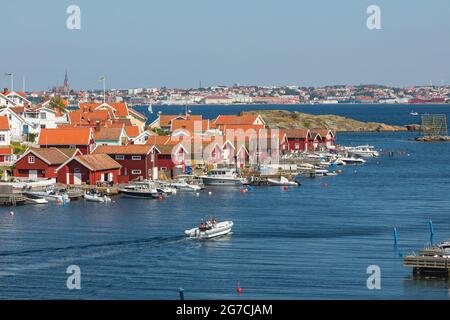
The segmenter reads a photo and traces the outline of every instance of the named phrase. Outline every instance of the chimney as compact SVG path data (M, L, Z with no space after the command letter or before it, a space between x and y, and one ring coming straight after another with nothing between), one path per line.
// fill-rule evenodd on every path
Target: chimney
M100 131L100 121L96 121L95 129L96 131Z

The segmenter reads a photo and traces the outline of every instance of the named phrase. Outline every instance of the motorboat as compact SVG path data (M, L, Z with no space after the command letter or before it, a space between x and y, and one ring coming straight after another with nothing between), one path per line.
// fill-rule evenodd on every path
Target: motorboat
M418 112L412 111L410 113L411 116L417 116L420 114Z
M324 176L328 174L330 172L326 169L320 168L316 168L314 171L314 175L317 176Z
M69 188L71 189L67 189L66 192L68 196L71 200L71 201L80 199L84 197L84 193L85 193L82 189L74 188Z
M187 192L197 192L203 189L201 185L189 183L185 178L179 178L175 180L177 181L172 182L171 185L173 187L180 191Z
M200 176L202 179L205 186L241 186L249 183L245 178L239 177L238 173L236 169L229 169L225 168L223 169L214 169L210 171L208 175Z
M299 184L299 183L295 181L291 181L286 178L282 176L278 179L267 178L268 184L270 186L298 186Z
M365 145L363 146L351 147L347 147L346 149L349 156L358 157L377 157L380 155L378 151L375 150L373 146Z
M141 181L143 182L138 182L120 187L118 189L124 196L133 198L150 199L155 198L159 198L163 196L162 192L158 191L154 183L150 181Z
M218 237L223 236L228 234L232 231L233 223L232 221L217 222L215 219L210 219L206 221L201 223L198 227L186 230L185 231L185 235L192 238L203 239L209 239Z
M345 162L348 165L352 165L365 164L366 162L365 160L361 158L351 157L342 157L341 160Z
M111 198L105 195L103 196L97 193L87 192L84 194L84 198L86 201L95 202L101 202L99 203L111 202Z
M155 187L158 192L162 194L168 195L172 195L177 193L177 189L168 183L161 181L155 181Z
M33 194L27 193L29 194L24 194L26 201L26 202L34 204L47 204L48 202L49 201L40 196Z
M69 197L65 192L51 188L46 190L38 191L26 191L22 193L27 197L30 198L34 197L43 198L48 201L56 201L62 203L66 203L70 202L70 198Z

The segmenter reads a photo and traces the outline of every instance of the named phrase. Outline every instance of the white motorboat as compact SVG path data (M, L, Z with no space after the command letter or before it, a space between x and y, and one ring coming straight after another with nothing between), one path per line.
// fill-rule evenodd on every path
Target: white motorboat
M326 169L324 169L318 168L314 170L315 177L316 176L324 176L328 174L330 172Z
M228 234L232 231L233 223L232 221L216 222L214 218L201 223L198 227L186 230L185 231L185 235L192 238L203 239L209 239L219 237Z
M180 191L187 192L197 192L203 189L202 188L200 185L195 184L191 184L186 181L187 180L183 178L179 178L174 182L170 185Z
M26 194L24 193L26 201L26 202L34 204L47 204L48 202L49 201L40 196L38 196L34 194L28 193Z
M241 186L244 184L248 184L248 182L245 178L239 177L238 173L237 173L236 169L215 169L211 170L209 174L201 176L201 177L205 186Z
M23 194L29 198L33 198L37 197L38 198L42 198L49 201L55 201L63 203L67 203L71 201L70 200L69 196L65 193L54 189L47 189L49 190L39 191L31 191L23 192Z
M286 178L282 176L281 176L279 180L278 179L274 179L268 178L267 180L269 185L274 186L298 186L299 184L298 182L294 181L290 181Z
M366 162L365 160L361 158L351 157L342 157L341 160L345 162L348 165L352 165L365 164Z
M177 189L175 187L168 183L161 181L155 181L155 187L158 192L162 194L168 195L172 195L177 193Z
M119 188L119 192L121 192L124 196L133 198L150 199L155 198L159 198L163 196L162 192L158 191L153 181L141 181L143 182L138 182L120 187Z
M102 196L96 193L86 193L84 194L84 198L86 201L95 202L101 202L99 203L111 202L111 198L110 198L107 196L106 195Z
M354 157L377 157L380 155L378 151L375 150L373 146L365 145L363 146L351 147L347 147L346 149L348 153L349 156Z
M414 116L418 116L420 114L418 112L412 111L411 110L410 115Z

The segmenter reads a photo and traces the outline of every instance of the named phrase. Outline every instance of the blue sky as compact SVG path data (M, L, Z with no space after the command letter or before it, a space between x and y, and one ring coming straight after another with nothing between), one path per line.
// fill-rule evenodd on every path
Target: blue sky
M406 86L432 83L450 83L450 18L450 0L347 0L343 1L329 0L130 0L126 1L108 0L57 0L13 0L2 4L2 18L0 22L3 38L0 60L1 86L10 86L4 72L14 72L16 89L21 88L23 75L27 80L27 88L31 90L44 89L62 83L66 67L73 89L99 89L102 85L96 81L102 74L107 76L109 88L151 87L197 87L200 79L204 85L261 84L318 86L330 84L364 84L373 83L400 86ZM372 4L380 5L382 30L369 30L366 26L366 8ZM74 3L81 8L81 30L68 30L66 8Z

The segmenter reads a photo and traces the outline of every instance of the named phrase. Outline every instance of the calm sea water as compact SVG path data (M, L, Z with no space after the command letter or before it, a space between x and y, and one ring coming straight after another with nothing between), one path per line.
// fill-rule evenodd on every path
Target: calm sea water
M338 134L338 144L371 144L385 151L396 151L395 157L382 156L363 166L345 167L341 176L302 180L302 187L285 190L278 188L257 188L245 194L233 189L210 189L196 197L192 194L179 194L163 200L135 200L117 197L112 204L73 202L67 205L27 206L14 208L15 216L9 216L9 208L0 208L0 299L177 299L179 287L185 288L186 299L446 299L450 298L449 283L439 280L421 281L412 279L411 270L402 266L402 255L420 248L429 242L428 220L433 220L437 240L450 238L450 144L427 144L411 141L413 133ZM334 106L325 108L325 113L341 114L368 121L380 121L403 124L418 121L409 115L412 106L359 106ZM196 241L183 238L183 231L199 222L200 217L211 215L236 222L232 236L212 241ZM78 265L81 269L81 290L69 291L66 287L68 265ZM368 291L366 270L369 265L378 265L381 269L381 290ZM433 113L448 112L445 106L414 106L415 111ZM393 246L393 227L397 227L399 235L399 248ZM245 292L239 297L236 293L237 280ZM210 114L224 111L198 106Z

